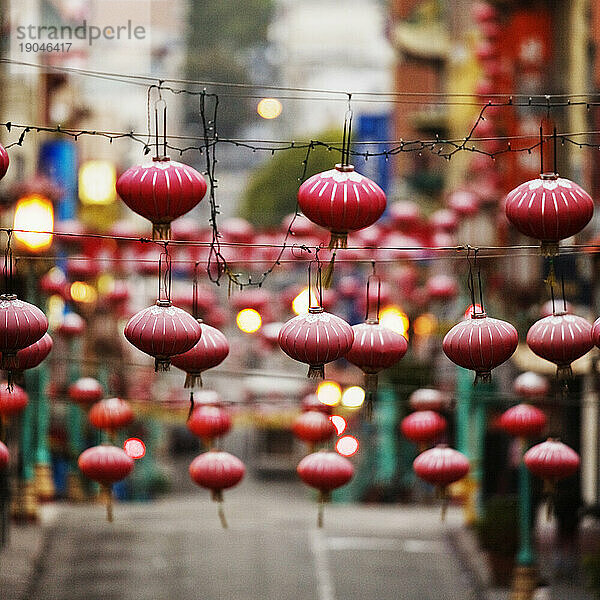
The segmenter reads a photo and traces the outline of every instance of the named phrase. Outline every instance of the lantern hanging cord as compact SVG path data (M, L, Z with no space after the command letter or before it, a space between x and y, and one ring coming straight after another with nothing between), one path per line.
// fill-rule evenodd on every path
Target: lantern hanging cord
M13 290L13 256L11 244L13 232L13 230L11 229L6 230L7 235L7 239L4 256L4 268L3 266L5 285L5 294L12 294Z
M158 284L159 284L158 295L159 300L165 300L171 303L172 270L171 265L171 257L168 248L168 241L164 241L164 250L159 257ZM162 266L164 262L164 273Z
M348 93L348 107L345 115L343 129L343 134L341 156L341 166L344 167L348 166L350 161L351 136L353 112L351 105L351 99L352 95Z

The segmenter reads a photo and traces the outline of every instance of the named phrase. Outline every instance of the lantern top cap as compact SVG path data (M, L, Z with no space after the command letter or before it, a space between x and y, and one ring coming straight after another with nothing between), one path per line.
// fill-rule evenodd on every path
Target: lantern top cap
M161 299L157 299L156 304L156 306L163 307L169 307L171 306L171 302L168 300Z
M353 172L354 170L354 166L349 164L345 165L343 165L339 163L335 165L335 169L341 172Z
M553 312L552 316L555 317L564 316L570 313L564 310L559 310L554 312Z
M11 294L4 294L0 295L0 300L13 301L17 299L17 295L15 294L9 293Z
M471 318L474 319L478 319L487 318L487 316L486 312L482 311L483 312L474 312L471 314Z
M166 155L162 155L164 156L154 156L152 159L153 162L166 162L170 161L170 157Z
M559 177L558 173L550 172L546 172L548 173L541 173L540 175L540 179L545 180L557 180Z
M309 307L309 311L307 311L311 314L316 314L323 313L324 311L323 307L319 306L315 306L317 307Z

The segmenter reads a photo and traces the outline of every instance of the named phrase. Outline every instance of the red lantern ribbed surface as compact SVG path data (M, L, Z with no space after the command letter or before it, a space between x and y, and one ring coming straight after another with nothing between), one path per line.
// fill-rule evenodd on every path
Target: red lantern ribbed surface
M377 388L377 373L396 364L406 353L408 346L407 340L400 334L376 322L366 322L352 326L354 338L351 348L344 358L361 369L365 374L365 387L367 392L374 392Z
M134 460L130 457L120 448L108 445L102 445L89 448L80 455L78 461L79 468L86 477L106 486L110 486L114 483L123 479L129 475L133 469L134 464Z
M10 459L10 455L9 451L7 447L4 443L0 441L0 470L4 469L8 466Z
M324 377L324 365L346 355L352 346L354 336L352 328L347 322L340 318L319 308L311 308L308 314L296 316L285 323L279 334L279 344L283 351L289 356L297 361L309 364L308 377Z
M210 440L224 435L231 429L232 423L231 417L228 411L221 407L213 405L201 405L194 409L187 422L188 429L195 435L205 440Z
M45 315L38 307L18 299L15 294L1 294L0 299L0 352L2 352L2 369L13 369L17 367L15 359L17 351L27 347L38 341L46 332L48 328L48 321Z
M328 451L320 451L308 455L301 460L297 467L298 474L304 483L315 488L324 494L328 494L333 490L338 488L349 482L353 476L354 472L354 468L351 462L346 458L334 452Z
M298 202L303 213L311 221L331 231L330 247L346 247L348 232L360 230L376 222L386 208L386 196L382 189L374 182L355 171L353 166L336 165L335 168L312 176L301 185L298 192Z
M600 349L600 318L598 318L594 323L592 329L592 340L595 346L599 347Z
M549 481L556 481L574 474L578 470L580 462L579 456L572 448L557 440L550 439L532 447L525 453L523 459L530 472L539 477Z
M444 487L462 478L469 472L470 466L468 459L461 453L444 445L439 445L434 448L427 450L419 455L413 462L413 467L417 476L427 482L437 486Z
M336 433L336 429L329 417L323 412L316 410L310 410L304 412L295 419L292 425L292 430L295 436L306 443L312 444L325 441L332 438Z
M172 305L167 301L158 300L156 304L137 313L130 319L125 328L124 333L127 340L140 350L154 357L156 370L168 370L171 357L188 351L200 340L202 329L199 323L188 313Z
M186 372L185 387L195 387L198 383L202 385L201 373L220 364L229 355L229 345L226 337L221 331L205 323L201 323L201 327L202 333L200 338L193 348L184 353L174 356L171 361L174 366Z
M165 158L160 158L148 163L132 167L123 173L119 178L116 185L117 192L130 209L151 221L153 225L153 238L166 239L170 238L170 223L195 207L203 199L208 185L202 175L190 166Z
M530 327L526 340L529 347L535 354L557 365L557 377L564 378L571 376L571 362L583 356L593 347L592 336L592 325L585 319L576 315L560 313L539 320Z
M400 428L401 432L406 438L415 443L420 444L428 443L436 440L441 434L445 432L447 425L446 419L434 411L430 410L419 410L407 416L401 421Z
M53 345L53 341L51 337L48 333L45 333L40 340L29 346L18 351L15 360L15 369L21 371L32 368L40 364L48 355L52 349Z
M522 403L507 409L500 418L499 424L502 429L511 435L525 438L536 437L540 435L546 426L546 416L544 412L537 408L528 404Z
M518 342L518 335L516 329L509 323L501 320L488 317L485 313L473 313L471 317L455 325L445 336L443 342L443 351L450 360L459 366L476 371L475 382L482 381L489 381L491 377L491 370L503 363L515 352Z
M9 391L6 381L0 383L0 416L9 416L18 414L24 410L28 403L28 396L23 388L15 384L14 384Z
M89 422L98 429L115 430L128 425L134 420L134 413L130 405L127 401L116 397L101 400L95 403L91 408L88 415Z
M228 452L212 450L196 457L191 463L189 467L189 472L192 479L197 485L211 490L218 493L224 489L230 488L238 484L242 479L245 473L245 467L243 462L238 458Z
M550 384L546 378L532 371L528 371L521 374L517 377L513 383L513 389L514 393L528 399L537 399L545 397L550 392Z
M79 379L69 386L68 391L68 395L70 400L84 407L88 407L102 399L104 392L102 385L95 379L90 377L85 377Z
M8 153L4 147L0 144L0 180L4 177L8 169L9 165L9 157Z
M542 246L547 248L550 254L556 253L559 240L572 236L582 230L592 217L594 206L592 198L578 184L554 174L543 174L539 178L525 182L510 192L506 198L505 210L507 218L521 233L542 241Z

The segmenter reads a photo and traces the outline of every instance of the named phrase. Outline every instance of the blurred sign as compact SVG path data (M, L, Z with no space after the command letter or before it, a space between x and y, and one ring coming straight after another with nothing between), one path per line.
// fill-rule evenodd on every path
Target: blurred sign
M355 131L354 151L362 153L373 153L377 155L368 158L356 156L351 160L358 172L374 181L387 193L389 192L390 164L385 155L378 154L390 148L387 144L369 144L364 142L379 140L390 140L391 122L391 114L363 114L358 117L358 122Z

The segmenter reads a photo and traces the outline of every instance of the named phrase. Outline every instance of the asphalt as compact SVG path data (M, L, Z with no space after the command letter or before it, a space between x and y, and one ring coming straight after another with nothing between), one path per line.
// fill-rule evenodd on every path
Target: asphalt
M266 482L249 479L237 488L225 493L225 507L230 529L222 530L215 506L203 490L194 490L146 503L123 502L115 505L115 522L107 523L102 505L91 503L76 505L60 502L42 505L38 525L12 525L9 543L0 553L0 597L4 600L185 600L189 599L226 600L358 600L363 598L425 600L508 600L510 591L492 587L488 566L470 531L462 525L462 509L450 506L446 521L441 523L438 506L333 504L325 508L325 528L316 529L316 505L302 486L293 482ZM583 588L582 577L573 563L561 570L560 557L555 550L553 524L543 525L538 534L542 575L550 585L540 599L592 600L593 596ZM588 546L598 539L594 523L582 536Z

